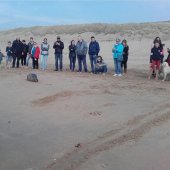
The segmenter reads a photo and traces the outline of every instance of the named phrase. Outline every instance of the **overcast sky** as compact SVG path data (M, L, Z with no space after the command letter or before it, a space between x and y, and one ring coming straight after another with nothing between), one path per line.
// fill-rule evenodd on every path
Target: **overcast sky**
M41 25L57 25L89 23L132 23L163 21L170 20L170 0L109 0L0 0L0 29L7 29L19 27L25 27Z

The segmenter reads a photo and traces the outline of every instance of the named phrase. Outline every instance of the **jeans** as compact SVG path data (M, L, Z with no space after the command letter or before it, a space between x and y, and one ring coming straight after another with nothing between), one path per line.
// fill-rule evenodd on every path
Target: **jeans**
M82 72L82 62L83 64L85 73L86 71L87 73L87 68L86 59L86 55L79 55L77 56L78 60L79 72Z
M29 55L28 53L26 61L26 65L29 66L29 61L32 57L30 53ZM33 64L32 62L32 66L33 68Z
M117 58L114 58L115 72L115 74L122 74L122 66L121 68L122 61L117 60Z
M47 68L47 63L48 55L41 55L41 65L40 65L42 70L48 69Z
M107 66L106 65L96 68L95 69L95 74L102 73L106 73L107 71Z
M39 68L39 64L38 59L37 59L33 57L32 56L33 64L33 69L38 69Z
M69 55L71 56L69 56L70 62L70 70L73 71L74 71L75 67L76 60L76 56Z
M19 54L17 55L14 54L13 56L13 60L12 67L14 68L16 64L17 68L19 68L19 64L21 57ZM16 62L17 59L17 64Z
M55 54L55 66L57 71L58 70L58 64L60 65L60 70L62 71L62 68L63 68L63 63L62 63L63 55L62 54ZM59 63L58 63L59 62Z
M91 66L91 70L93 74L95 71L96 60L97 56L95 55L89 55Z
M21 56L21 63L22 67L24 65L26 65L26 61L27 55L25 55L25 54Z
M13 58L12 56L8 56L7 54L6 59L6 65L7 65L12 62Z

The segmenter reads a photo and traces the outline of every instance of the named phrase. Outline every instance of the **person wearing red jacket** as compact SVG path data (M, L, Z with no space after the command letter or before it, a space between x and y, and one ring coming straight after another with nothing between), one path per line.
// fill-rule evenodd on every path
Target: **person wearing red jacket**
M31 51L32 58L33 62L33 69L38 69L39 67L39 63L38 62L40 54L40 49L37 43L35 42L34 41L34 45Z

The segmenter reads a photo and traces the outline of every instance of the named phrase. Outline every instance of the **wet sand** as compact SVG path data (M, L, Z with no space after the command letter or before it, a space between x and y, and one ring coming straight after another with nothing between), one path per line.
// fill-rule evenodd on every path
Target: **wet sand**
M0 170L57 170L98 170L102 169L111 170L161 170L167 170L170 165L169 161L170 151L169 152L170 140L170 99L169 95L170 91L169 81L165 82L151 80L151 81L146 80L147 70L130 69L129 74L121 78L115 78L110 74L105 76L101 75L93 75L85 73L80 74L78 73L46 71L47 72L35 71L39 79L39 83L33 83L26 81L26 75L32 70L24 69L16 69L10 70L0 69L0 75L1 79L0 86L1 91L0 108Z

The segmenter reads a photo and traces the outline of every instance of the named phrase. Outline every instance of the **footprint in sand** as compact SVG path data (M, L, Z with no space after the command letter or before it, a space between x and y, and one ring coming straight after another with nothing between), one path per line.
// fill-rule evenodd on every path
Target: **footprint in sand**
M94 111L96 112L90 112L89 115L94 116L101 116L102 114L102 112L98 111Z

